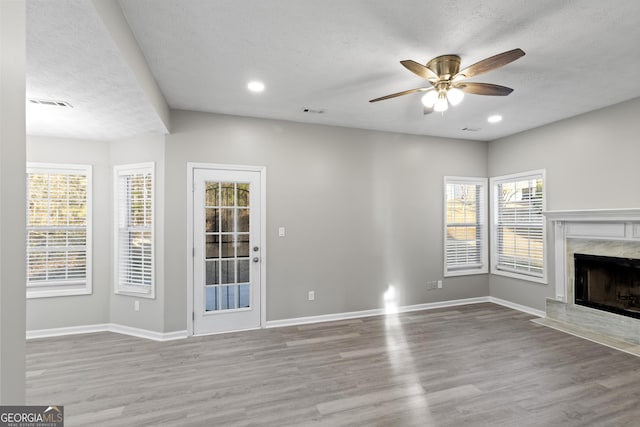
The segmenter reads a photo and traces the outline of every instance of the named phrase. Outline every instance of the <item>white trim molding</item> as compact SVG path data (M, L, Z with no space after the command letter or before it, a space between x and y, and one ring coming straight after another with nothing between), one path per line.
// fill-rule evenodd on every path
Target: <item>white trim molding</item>
M187 338L188 335L186 330L176 331L165 333L153 331L121 325L115 324L109 324L109 331L112 332L131 336L148 339L161 342Z
M640 222L640 208L632 208L630 209L599 209L577 210L564 210L546 211L542 213L547 219L552 221L575 222L594 221L599 222L622 221L635 221Z
M344 320L398 313L454 307L464 305L484 303L493 303L540 317L545 317L545 312L497 298L487 296L481 297L453 300L405 306L399 307L391 312L383 308L360 311L329 314L267 321L266 328L274 328L324 322Z
M109 332L132 336L162 342L187 338L188 335L186 330L165 333L153 331L116 324L110 323L105 324L98 324L37 330L26 331L26 340L33 339L54 337L72 335L93 333L102 332Z
M569 284L567 280L567 238L613 241L631 241L640 242L640 209L634 208L630 209L567 210L542 212L546 219L552 221L554 228L555 270L555 300L567 303L568 288Z
M340 313L267 321L264 328L274 328L343 320L391 314L452 307L464 305L484 303L492 303L539 317L545 317L545 313L539 310L490 296L480 297L411 305L399 307L391 312L383 308L360 311ZM163 342L187 338L191 336L187 330L183 330L164 333L110 323L26 331L26 340L102 332L110 332Z
M488 297L488 301L493 303L499 305L519 311L539 317L544 318L546 317L546 312L542 310L534 309L534 308L515 303L509 301L494 297Z
M26 330L26 340L34 339L54 337L72 335L105 332L109 331L109 324L95 324L89 325L68 327L34 330Z

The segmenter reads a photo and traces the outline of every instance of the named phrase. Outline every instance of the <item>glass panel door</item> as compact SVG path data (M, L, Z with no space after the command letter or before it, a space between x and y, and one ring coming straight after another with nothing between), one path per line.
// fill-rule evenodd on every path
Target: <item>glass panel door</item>
M194 169L194 334L260 327L260 266L261 262L260 233L260 171L238 171L207 169Z

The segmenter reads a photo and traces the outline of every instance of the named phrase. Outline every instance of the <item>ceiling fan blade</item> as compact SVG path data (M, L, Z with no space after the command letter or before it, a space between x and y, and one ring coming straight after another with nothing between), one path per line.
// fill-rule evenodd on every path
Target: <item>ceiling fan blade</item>
M380 101L397 97L409 94L426 91L430 89L431 88L415 88L417 89L413 89L400 92L388 95L374 99L370 100L371 103Z
M423 108L423 114L426 115L433 113L434 109L433 107L430 108L425 106Z
M525 55L525 52L521 49L517 48L512 50L501 53L485 59L473 64L457 73L453 78L459 77L469 78L492 70L501 67L510 63Z
M513 89L508 87L493 84L485 83L466 82L455 86L457 88L467 93L479 95L502 96L506 96L513 92Z
M433 80L435 81L439 80L439 76L429 68L412 60L405 60L400 63L406 68L415 74L429 81Z

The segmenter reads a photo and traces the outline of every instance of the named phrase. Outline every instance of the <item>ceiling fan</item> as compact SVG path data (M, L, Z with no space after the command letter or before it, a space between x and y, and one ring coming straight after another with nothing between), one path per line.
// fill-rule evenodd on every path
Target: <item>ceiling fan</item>
M468 82L464 80L508 64L525 55L524 51L518 48L489 57L460 70L460 57L456 55L443 55L432 59L425 66L412 60L404 60L400 63L410 71L426 80L431 86L407 90L373 99L368 102L376 102L418 92L426 92L422 99L425 115L434 111L439 112L447 110L449 104L456 105L462 101L465 92L478 95L503 96L509 95L514 90L508 87L487 83Z

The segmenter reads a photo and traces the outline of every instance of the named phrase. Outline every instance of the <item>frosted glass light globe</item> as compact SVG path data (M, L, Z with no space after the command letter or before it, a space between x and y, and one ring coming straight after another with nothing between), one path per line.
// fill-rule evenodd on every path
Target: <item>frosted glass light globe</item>
M457 105L462 101L464 97L464 92L461 90L456 88L452 88L447 91L447 96L448 100L453 106Z
M427 92L422 98L422 102L425 107L429 108L433 108L436 101L438 97L438 93L437 91L432 89Z

